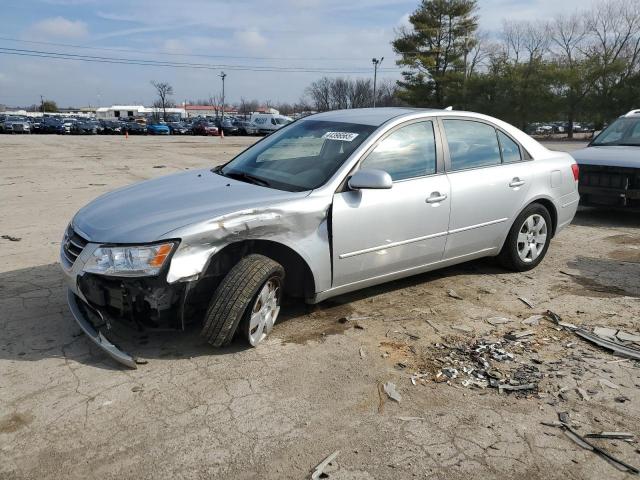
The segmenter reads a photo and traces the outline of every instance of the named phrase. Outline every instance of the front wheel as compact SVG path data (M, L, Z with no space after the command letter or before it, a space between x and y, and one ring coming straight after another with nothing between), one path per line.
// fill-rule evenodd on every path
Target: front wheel
M263 255L251 254L239 261L229 272L218 286L212 298L204 320L204 324L201 334L212 345L216 347L228 345L239 327L242 335L251 346L256 346L263 341L273 328L279 314L284 282L284 269L280 264Z
M516 271L526 271L535 268L543 259L548 249L552 232L552 224L549 212L542 204L534 203L524 209L516 219L512 226L498 258L503 267Z

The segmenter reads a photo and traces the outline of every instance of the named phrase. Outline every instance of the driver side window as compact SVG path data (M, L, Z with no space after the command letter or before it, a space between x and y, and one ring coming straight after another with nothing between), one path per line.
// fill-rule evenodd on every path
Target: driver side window
M431 120L408 125L395 131L382 140L360 165L360 169L377 169L386 171L395 181L428 175L436 173L436 155L434 130Z

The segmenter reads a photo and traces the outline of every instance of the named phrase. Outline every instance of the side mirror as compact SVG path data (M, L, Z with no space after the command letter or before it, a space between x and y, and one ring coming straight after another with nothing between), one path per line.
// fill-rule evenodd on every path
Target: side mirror
M393 184L391 176L386 172L382 170L368 169L362 169L364 170L359 170L349 179L348 184L349 188L353 190L368 189L391 189Z

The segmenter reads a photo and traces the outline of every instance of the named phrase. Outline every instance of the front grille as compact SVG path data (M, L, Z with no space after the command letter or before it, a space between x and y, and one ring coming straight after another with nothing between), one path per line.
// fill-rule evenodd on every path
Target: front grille
M632 168L586 165L580 165L580 175L579 184L585 186L620 189L625 190L631 188L638 188L640 185L640 170Z
M74 231L70 224L64 235L62 245L62 252L69 265L72 266L88 242Z

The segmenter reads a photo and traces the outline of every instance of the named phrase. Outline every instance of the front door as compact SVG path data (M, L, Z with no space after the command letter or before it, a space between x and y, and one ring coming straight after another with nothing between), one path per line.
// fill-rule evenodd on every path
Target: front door
M334 195L332 215L333 260L334 271L333 287L342 286L439 261L443 256L449 220L450 196L449 182L437 160L434 126L431 121L420 121L397 127L379 141L359 165L358 169L377 169L387 171L393 179L393 188L382 190L350 190L338 192Z

